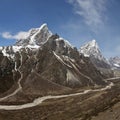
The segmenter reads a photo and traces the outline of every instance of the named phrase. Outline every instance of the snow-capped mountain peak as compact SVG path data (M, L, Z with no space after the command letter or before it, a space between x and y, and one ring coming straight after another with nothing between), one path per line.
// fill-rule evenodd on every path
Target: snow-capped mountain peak
M98 45L96 41L96 40L93 39L93 40L88 43L91 47L91 48L94 47L97 49L99 49Z
M90 57L91 61L97 65L97 66L101 67L105 66L104 67L106 66L106 69L108 67L109 68L110 67L110 63L109 62L102 54L96 41L97 40L93 40L89 42L84 45L80 48L80 53L81 53L86 57Z
M14 57L14 53L16 53L16 52L21 50L23 48L35 49L35 50L39 48L39 47L45 43L52 34L51 30L50 32L49 30L46 23L42 25L40 25L42 26L38 28L34 28L30 29L27 33L26 31L26 37L25 35L24 39L21 39L17 40L16 44L12 46L2 47L0 47L0 51L2 51L3 55L6 56L13 58Z
M28 46L26 45L33 46L38 45L39 46L48 40L48 39L52 34L51 30L50 32L49 30L46 23L40 26L42 27L39 28L33 28L28 31L28 37L27 38L18 40L15 45L20 46Z
M97 43L96 40L93 40L89 42L84 45L80 48L80 53L85 54L83 55L88 57L93 55L98 58L99 57L101 57L101 52L100 51Z

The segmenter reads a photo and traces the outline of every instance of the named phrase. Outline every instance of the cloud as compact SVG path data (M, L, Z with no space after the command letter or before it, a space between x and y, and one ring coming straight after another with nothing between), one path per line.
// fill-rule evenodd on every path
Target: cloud
M6 39L13 39L17 40L20 39L24 39L28 37L29 35L29 33L27 32L21 31L17 33L18 34L13 35L9 32L5 32L1 33L1 36Z
M120 45L119 45L115 48L116 52L120 53Z
M103 18L105 18L105 14L104 14L106 10L106 1L108 0L68 0L68 2L74 6L75 13L82 17L83 17L85 24L87 24L89 27L94 28L92 27L97 28L99 27L99 26L104 24L105 19Z

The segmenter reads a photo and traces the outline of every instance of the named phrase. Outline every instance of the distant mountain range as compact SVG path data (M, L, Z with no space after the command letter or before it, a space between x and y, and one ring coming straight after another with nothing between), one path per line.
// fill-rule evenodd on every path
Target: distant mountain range
M28 31L28 37L18 40L15 45L12 46L0 47L0 94L2 98L7 95L11 95L5 100L14 101L18 101L22 102L30 100L35 97L38 96L50 94L59 94L71 91L72 89L77 88L89 86L100 86L108 84L104 79L106 78L113 77L112 66L116 65L120 65L120 59L110 59L110 61L106 60L106 59L102 54L95 40L90 41L83 46L79 50L71 45L68 41L56 34L54 34L48 29L47 24L43 24L40 28L35 28Z

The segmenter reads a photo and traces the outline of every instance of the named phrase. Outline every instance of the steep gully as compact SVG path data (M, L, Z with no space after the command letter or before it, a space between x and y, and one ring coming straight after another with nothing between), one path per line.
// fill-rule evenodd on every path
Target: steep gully
M20 56L21 58L21 64L19 68L17 69L16 70L16 62L15 65L15 70L17 71L18 69L19 74L20 72L21 77L19 79L17 85L18 83L18 88L12 93L2 98L0 98L0 101L2 101L17 94L22 88L21 84L20 83L23 77L23 75L20 70L19 70L22 64L22 55Z
M82 92L78 93L76 93L65 95L60 95L52 96L50 95L42 97L36 98L33 102L21 105L0 105L0 110L17 110L33 107L39 105L46 100L51 99L57 99L62 98L75 96L80 95L86 94L90 92L103 91L109 89L111 89L112 85L113 86L115 85L111 82L110 84L103 88L97 89L92 90L94 89L92 89L86 90ZM19 92L22 88L21 84L20 83L23 77L23 75L19 69L18 68L19 73L20 71L21 76L19 80L18 81L18 88L11 94L5 97L1 98L0 97L0 101L2 101L12 96L13 96ZM89 77L85 75L82 73L81 73L83 76L89 78ZM21 66L22 64L22 54L21 56ZM117 78L111 78L110 77L110 81L112 79L112 80ZM59 56L54 55L57 57ZM18 67L20 68L22 66ZM107 80L109 80L108 78Z

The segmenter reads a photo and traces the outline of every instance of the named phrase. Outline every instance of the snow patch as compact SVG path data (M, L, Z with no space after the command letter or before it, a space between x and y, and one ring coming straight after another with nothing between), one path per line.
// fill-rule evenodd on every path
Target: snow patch
M70 68L72 68L72 67L64 62L60 56L58 56L53 50L53 53L58 60L60 62L66 66Z
M120 65L115 63L114 66L119 67L120 67Z
M65 38L59 37L61 38L57 38L56 41L58 41L58 42L62 40L63 40L65 44L64 47L73 48L73 46L68 42L70 41L63 39Z

